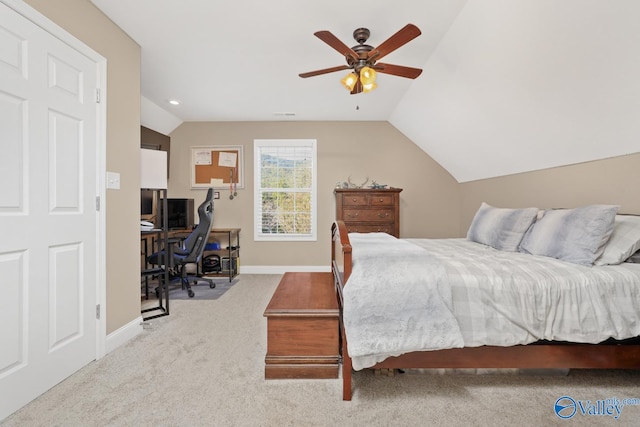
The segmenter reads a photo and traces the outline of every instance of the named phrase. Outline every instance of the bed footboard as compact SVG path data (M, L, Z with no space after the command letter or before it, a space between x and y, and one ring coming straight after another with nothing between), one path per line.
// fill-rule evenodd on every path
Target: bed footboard
M352 367L351 360L348 354L346 337L343 320L343 288L351 273L352 261L352 249L349 241L347 229L343 221L336 221L332 226L331 265L340 311L340 347L342 363L343 400L351 400L351 379Z

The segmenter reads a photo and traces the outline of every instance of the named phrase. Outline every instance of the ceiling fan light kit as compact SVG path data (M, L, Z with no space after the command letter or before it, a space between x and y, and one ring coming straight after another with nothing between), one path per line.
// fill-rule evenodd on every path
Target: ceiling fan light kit
M363 84L362 87L362 92L366 93L371 91L377 88L377 84L375 82L373 83L367 84Z
M377 73L376 73L374 69L367 66L364 66L360 71L360 79L364 86L365 85L370 85L374 83L375 83Z
M374 90L377 86L376 77L378 72L413 79L417 78L421 73L421 69L377 62L378 60L412 40L421 34L420 30L414 24L408 24L375 48L365 43L369 37L370 31L365 28L357 28L352 35L359 44L351 48L347 46L329 31L319 31L313 34L345 57L347 65L333 67L299 74L300 77L305 78L345 70L352 70L341 81L342 85L349 90L351 94L364 93Z
M341 81L344 87L350 91L352 91L354 88L358 80L358 76L355 73L351 72L345 76Z

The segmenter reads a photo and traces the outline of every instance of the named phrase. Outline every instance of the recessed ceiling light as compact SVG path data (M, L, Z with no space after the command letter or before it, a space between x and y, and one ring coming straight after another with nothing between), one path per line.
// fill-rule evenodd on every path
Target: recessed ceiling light
M180 101L174 99L167 101L172 105L180 105Z

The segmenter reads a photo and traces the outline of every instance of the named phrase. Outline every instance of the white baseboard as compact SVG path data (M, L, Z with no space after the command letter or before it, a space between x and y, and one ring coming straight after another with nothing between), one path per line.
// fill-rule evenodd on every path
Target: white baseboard
M318 266L250 266L242 265L240 269L240 274L283 274L286 272L331 272L330 266L326 265Z
M106 339L105 348L106 355L110 352L129 341L131 339L135 337L143 331L142 322L143 320L141 316L140 316L108 335Z

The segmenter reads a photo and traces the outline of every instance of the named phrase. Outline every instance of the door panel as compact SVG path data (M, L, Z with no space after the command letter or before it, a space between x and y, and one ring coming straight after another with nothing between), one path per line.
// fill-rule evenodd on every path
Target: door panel
M3 127L0 131L7 142L2 144L2 148L6 150L0 158L0 202L0 213L19 213L24 211L24 183L26 179L25 151L26 129L25 117L26 113L26 100L0 91L0 123Z
M50 144L49 149L50 153L49 162L49 196L51 213L81 213L82 167L81 161L82 151L82 119L74 117L70 117L55 111L49 111L50 133L49 138Z
M82 252L81 244L72 244L50 248L49 263L50 276L49 283L50 296L49 301L49 351L55 351L74 340L82 338L84 332L82 318L83 311L82 286L82 273L79 268L81 266Z
M95 308L97 299L98 214L94 206L98 187L97 117L95 97L99 72L95 62L0 2L0 152L0 256L0 392L0 420L67 377L96 358L97 345Z
M24 292L24 277L25 255L24 250L0 254L0 275L3 279L2 293L4 298L0 298L0 316L2 323L14 326L9 328L0 328L0 341L3 345L3 349L0 353L0 377L5 376L18 369L25 363L25 346L27 341L26 316L27 310Z

